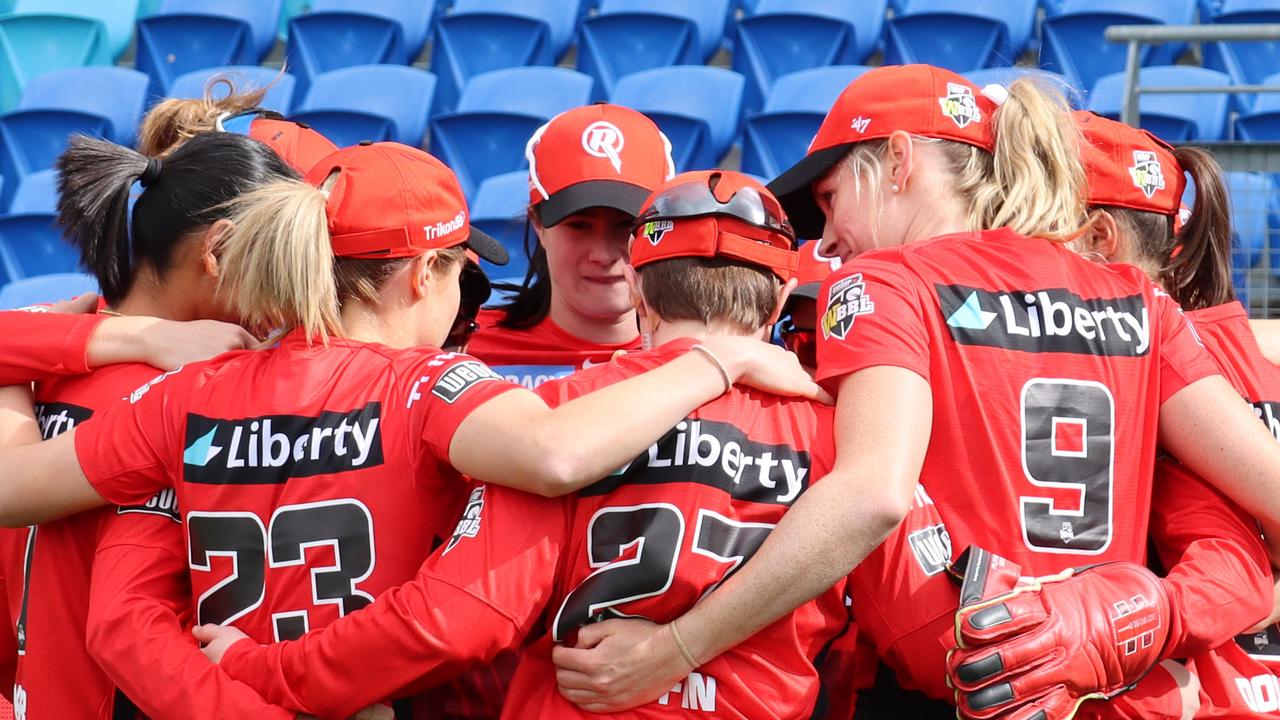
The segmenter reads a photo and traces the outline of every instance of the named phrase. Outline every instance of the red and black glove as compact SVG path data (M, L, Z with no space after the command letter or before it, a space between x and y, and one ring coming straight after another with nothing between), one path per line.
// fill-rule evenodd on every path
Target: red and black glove
M1120 562L1091 566L1019 583L1009 581L1011 563L983 551L971 552L956 620L957 649L948 654L948 681L955 690L959 717L982 720L998 717L1013 720L1070 720L1084 700L1111 698L1131 688L1159 662L1169 633L1169 601L1159 579L1142 565Z

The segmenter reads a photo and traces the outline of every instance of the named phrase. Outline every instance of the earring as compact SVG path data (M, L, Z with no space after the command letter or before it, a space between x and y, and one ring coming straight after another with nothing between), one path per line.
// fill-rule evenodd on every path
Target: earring
M895 193L899 192L900 188L896 183L891 186L891 190Z

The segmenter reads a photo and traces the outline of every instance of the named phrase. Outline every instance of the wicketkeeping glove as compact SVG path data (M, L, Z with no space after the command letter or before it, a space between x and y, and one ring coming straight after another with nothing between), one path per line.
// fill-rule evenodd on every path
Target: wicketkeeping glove
M948 654L948 681L956 691L957 712L963 719L1070 720L1084 700L1111 698L1131 688L1159 662L1169 633L1169 601L1158 577L1139 564L1118 562L1076 569L1014 585L1008 582L1008 562L981 551L970 553L956 624L957 649ZM992 563L1005 562L993 570Z

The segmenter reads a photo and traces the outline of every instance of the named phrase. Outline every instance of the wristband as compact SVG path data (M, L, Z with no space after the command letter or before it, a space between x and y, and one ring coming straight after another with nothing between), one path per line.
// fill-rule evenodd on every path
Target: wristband
M724 392L728 392L734 384L726 367L714 353L708 348L700 343L690 346L690 350L698 352L706 357L716 368L719 372L724 383Z
M688 662L693 669L696 669L702 665L694 657L685 643L677 628L674 620L668 623L672 636L679 651L685 661Z

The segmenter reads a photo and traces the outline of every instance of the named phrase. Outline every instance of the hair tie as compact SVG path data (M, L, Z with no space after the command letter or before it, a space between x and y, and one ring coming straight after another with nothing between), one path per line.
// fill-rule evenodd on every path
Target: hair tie
M159 158L149 157L147 160L146 166L139 178L140 185L145 188L155 182L159 177L162 170L162 163Z

